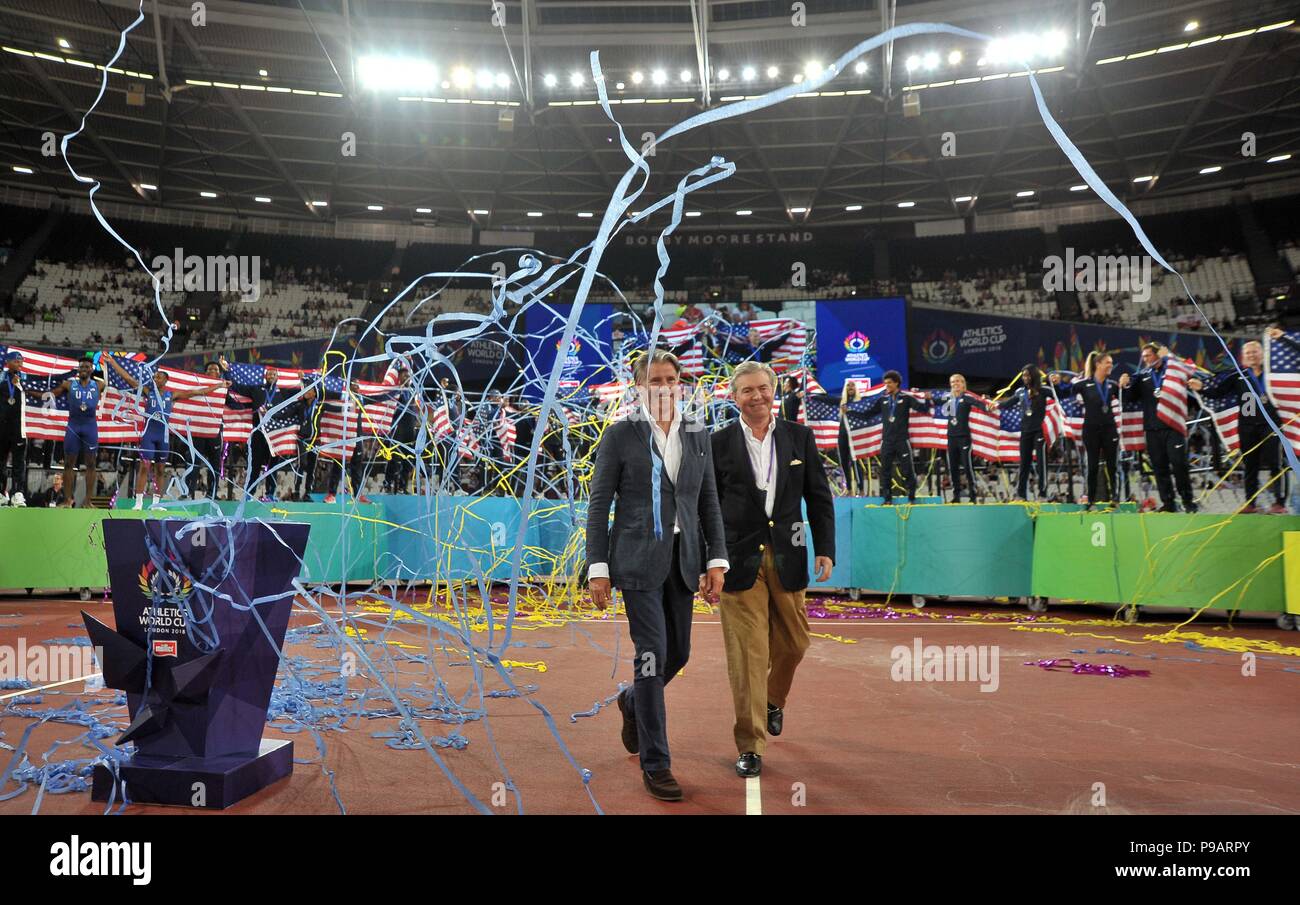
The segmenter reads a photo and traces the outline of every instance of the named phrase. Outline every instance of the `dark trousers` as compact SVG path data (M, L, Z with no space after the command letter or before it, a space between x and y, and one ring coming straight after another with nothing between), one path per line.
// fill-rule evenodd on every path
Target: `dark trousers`
M635 653L633 685L626 693L634 711L637 725L641 768L646 772L670 769L670 756L667 738L664 687L685 665L689 657L694 590L683 582L680 567L680 534L675 541L668 576L662 587L651 590L623 590L625 606Z
M356 445L349 452L347 463L347 476L351 484L351 492L355 495L361 495L364 476L364 471L367 461L362 452L360 445ZM336 459L331 465L330 475L327 487L327 492L347 493L347 488L343 482L343 467Z
M865 495L866 491L862 463L853 457L848 437L845 431L841 430L837 445L838 460L844 475L846 493L853 496Z
M199 437L192 440L194 450L192 454L194 469L190 476L191 496L199 489L199 477L205 477L205 491L208 499L216 499L219 482L218 474L221 466L221 441L219 437Z
M1270 477L1276 478L1280 469L1280 461L1278 439L1265 422L1241 419L1239 423L1239 438L1243 459L1243 476L1246 499L1258 505L1255 497L1259 490L1259 473L1262 467L1267 467ZM1275 502L1281 505L1285 497L1285 477L1272 481L1271 488ZM4 458L0 456L0 464Z
M12 427L0 425L0 492L5 492L7 477L9 482L9 494L22 493L25 498L27 494L26 440L21 437L20 427L16 422ZM12 470L6 473L6 464L12 455Z
M1087 460L1085 492L1090 504L1114 501L1113 489L1116 483L1119 437L1118 432L1112 422L1101 426L1085 424L1082 429L1082 438Z
M962 479L964 474L969 486L969 496L971 503L976 502L976 485L971 454L971 437L948 437L947 461L952 487L952 501L956 503L961 501L962 487Z
M1046 496L1046 441L1041 430L1022 430L1020 438L1020 469L1018 479L1017 494L1020 499L1027 499L1028 481L1031 467L1035 473L1037 478L1038 495L1040 499Z
M314 491L314 483L318 454L314 448L306 448L306 441L302 439L298 461L299 474L296 480L297 492L300 498L305 498Z
M268 442L263 432L259 430L254 432L250 441L251 447L251 466L247 478L248 492L249 496L255 499L259 497L259 488L262 483L264 470L270 468L274 461ZM275 480L269 477L266 481L268 498L275 499Z
M1158 491L1164 508L1171 510L1176 509L1175 485L1187 508L1195 505L1190 480L1186 437L1172 429L1163 427L1156 430L1147 430L1145 435L1147 451L1156 479Z
M915 501L917 483L910 445L904 442L884 443L880 455L880 473L881 493L886 503L891 502L893 493L893 473L896 465L902 474L904 488L909 501Z
M395 451L392 457L386 464L384 479L387 492L395 494L403 494L407 492L407 486L413 467L413 462L409 453Z

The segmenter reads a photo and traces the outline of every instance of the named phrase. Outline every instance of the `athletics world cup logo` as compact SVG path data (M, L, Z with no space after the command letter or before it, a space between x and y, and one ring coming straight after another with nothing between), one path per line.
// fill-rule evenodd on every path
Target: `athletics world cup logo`
M166 604L179 605L193 590L191 581L176 570L169 567L162 571L158 570L152 562L147 562L142 567L138 575L138 585L142 594L157 604Z
M846 336L844 342L844 347L847 352L854 353L866 352L870 344L869 338L864 334L858 331L854 331Z
M953 336L942 330L936 330L927 336L922 344L921 352L925 360L931 364L943 364L954 358L957 353L957 342Z

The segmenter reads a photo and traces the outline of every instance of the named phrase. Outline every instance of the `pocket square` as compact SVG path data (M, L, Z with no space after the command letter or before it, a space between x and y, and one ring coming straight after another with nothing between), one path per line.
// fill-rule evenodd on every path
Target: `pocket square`
M792 467L804 464L802 460L794 459L788 464Z

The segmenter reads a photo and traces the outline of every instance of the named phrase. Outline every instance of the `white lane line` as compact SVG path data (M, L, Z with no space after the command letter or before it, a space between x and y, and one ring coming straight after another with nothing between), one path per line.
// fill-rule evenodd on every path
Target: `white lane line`
M762 815L760 776L752 776L746 778L746 815Z
M48 689L84 681L88 679L98 677L102 673L93 673L82 677L44 685L21 690L5 695L0 695L0 701L21 696L36 693Z

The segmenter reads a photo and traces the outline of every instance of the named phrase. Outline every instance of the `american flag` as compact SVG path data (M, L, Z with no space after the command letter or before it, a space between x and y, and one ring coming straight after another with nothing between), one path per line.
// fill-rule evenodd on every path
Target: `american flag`
M817 447L822 450L833 450L837 448L840 420L839 403L835 398L824 394L806 393L801 410L804 421L813 431Z
M1294 449L1300 454L1300 350L1285 342L1275 341L1265 337L1265 360L1267 389L1279 413L1282 430ZM1293 342L1300 342L1300 333L1287 332L1286 336Z
M1187 381L1194 373L1194 365L1172 356L1166 358L1165 371L1157 408L1157 416L1171 428L1186 436L1187 430L1188 399L1189 391Z
M999 408L999 418L996 461L1009 462L1020 462L1020 444L1023 415L1022 406L1010 401ZM1050 448L1061 436L1068 436L1067 416L1057 399L1049 395L1046 401L1043 423L1043 433L1046 444ZM972 412L972 427L974 426L975 416L978 412ZM973 442L972 453L976 452Z
M74 359L12 347L2 351L16 351L23 354L22 383L30 395L24 410L24 426L27 439L61 441L65 438L68 420L68 398L67 393L55 400L40 400L40 393L51 391L66 379L74 379L77 363ZM132 417L123 409L121 393L110 385L101 396L96 415L99 442L103 444L123 444L138 441L142 431L141 416ZM97 368L92 377L101 378L102 372Z
M512 406L507 405L499 408L494 421L495 434L501 453L502 460L509 462L513 461L517 434L516 421L520 414L519 410Z
M451 421L449 405L444 401L434 409L430 420L434 440L451 435L454 431Z
M263 426L271 453L276 456L287 457L296 455L298 450L298 436L299 420L293 409L285 408L267 417Z
M1214 420L1214 427L1226 450L1238 451L1243 444L1238 432L1238 418L1242 412L1242 398L1233 391L1224 397L1214 398L1207 394L1196 394L1196 399ZM1213 376L1214 385L1231 384L1238 382L1236 371L1226 371Z
M913 447L946 450L948 445L947 431L951 408L951 394L943 391L932 400L932 406L928 415L913 413L911 417L909 437ZM971 408L968 420L971 435L971 454L987 460L997 461L1000 431L1000 418L977 408ZM965 397L987 402L986 398L977 394L968 392Z
M140 384L140 389L135 390L113 369L108 369L109 390L106 396L113 418L134 423L141 432L144 427L144 393L152 392L153 369L148 364L120 354L113 354L114 360ZM210 438L220 435L224 416L226 391L222 388L202 395L175 401L168 422L169 431L181 437ZM178 393L213 385L214 380L204 375L168 368L162 368L168 376L167 388L169 392Z
M222 418L223 428L223 438L227 443L248 444L257 417L252 399L232 389L227 392ZM247 363L232 363L224 377L235 384L258 386L264 383L266 366ZM292 390L301 386L301 374L283 369L277 369L277 388L281 390ZM273 405L290 398L290 394L278 393Z
M847 404L846 410L850 446L854 459L879 455L883 437L883 412L866 413L878 396L884 392L883 384L862 393L856 400ZM839 400L830 395L809 393L805 398L804 409L807 413L807 424L812 428L819 450L837 450L840 421ZM932 416L912 411L909 421L909 442L915 447L946 448L946 433L940 433L941 440L936 438ZM908 394L921 399L921 393L903 390Z

